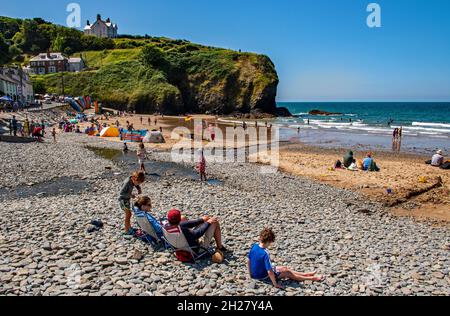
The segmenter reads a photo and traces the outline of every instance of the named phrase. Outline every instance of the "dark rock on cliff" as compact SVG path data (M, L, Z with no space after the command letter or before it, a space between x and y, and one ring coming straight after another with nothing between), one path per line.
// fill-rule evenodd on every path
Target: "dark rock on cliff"
M285 107L278 107L275 112L276 116L281 117L292 117L292 115L289 110Z
M335 113L319 110L313 110L309 112L309 115L320 116L333 116L344 115L341 113Z

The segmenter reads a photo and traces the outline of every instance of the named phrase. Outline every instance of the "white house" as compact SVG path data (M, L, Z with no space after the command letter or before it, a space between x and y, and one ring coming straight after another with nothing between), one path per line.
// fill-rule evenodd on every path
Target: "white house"
M83 70L86 66L83 58L81 57L71 57L73 58L69 58L69 71L72 72L79 72Z
M10 97L15 101L20 101L24 103L31 102L34 100L34 96L33 87L29 75L19 68L7 67L3 68L0 68L0 94L6 95Z
M84 29L84 34L87 35L92 35L97 37L106 38L117 38L118 34L118 25L111 22L110 17L109 19L108 17L106 21L103 21L100 14L99 15L98 13L96 22L92 24L91 25L88 19L87 24Z

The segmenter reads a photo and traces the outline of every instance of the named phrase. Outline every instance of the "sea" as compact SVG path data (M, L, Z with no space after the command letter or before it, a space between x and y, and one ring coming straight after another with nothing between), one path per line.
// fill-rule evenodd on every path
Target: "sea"
M305 143L328 147L363 149L398 150L392 146L392 136L395 128L403 128L403 137L400 151L424 154L430 154L440 148L450 155L450 102L430 102L426 103L412 102L393 102L375 103L371 102L325 103L303 102L279 102L278 107L287 107L294 116L293 118L278 118L272 123L281 128L280 134L283 141L298 140ZM338 114L327 116L308 115L313 109Z

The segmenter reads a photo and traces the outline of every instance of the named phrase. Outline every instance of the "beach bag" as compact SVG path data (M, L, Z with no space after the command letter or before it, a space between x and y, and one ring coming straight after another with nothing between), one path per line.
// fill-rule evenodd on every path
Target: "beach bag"
M432 164L432 160L427 160L429 161L425 161L425 164L430 165Z
M450 162L447 162L443 164L443 166L442 164L440 168L445 170L449 170L450 168Z
M187 251L183 250L177 250L176 252L175 250L175 255L179 261L183 262L184 263L190 263L194 262L194 259L191 253Z
M334 167L336 169L341 169L342 167L342 162L339 160L337 160Z
M222 264L225 259L224 253L222 251L218 250L212 255L212 262L218 264Z

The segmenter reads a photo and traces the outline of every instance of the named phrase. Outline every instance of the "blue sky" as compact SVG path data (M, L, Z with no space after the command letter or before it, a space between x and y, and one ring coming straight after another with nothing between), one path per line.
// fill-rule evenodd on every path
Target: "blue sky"
M14 1L0 0L0 15L24 18L37 16L58 24L65 24L67 15L66 6L71 2L80 3L82 11L82 27L87 19L94 20L97 12L119 24L120 34L145 34L190 40L199 43L266 54L275 62L280 79L278 101L450 101L450 6L450 1L446 0L234 0L108 0L84 0L72 1L50 0L30 0ZM382 28L368 29L366 6L373 1L381 5L382 11Z

